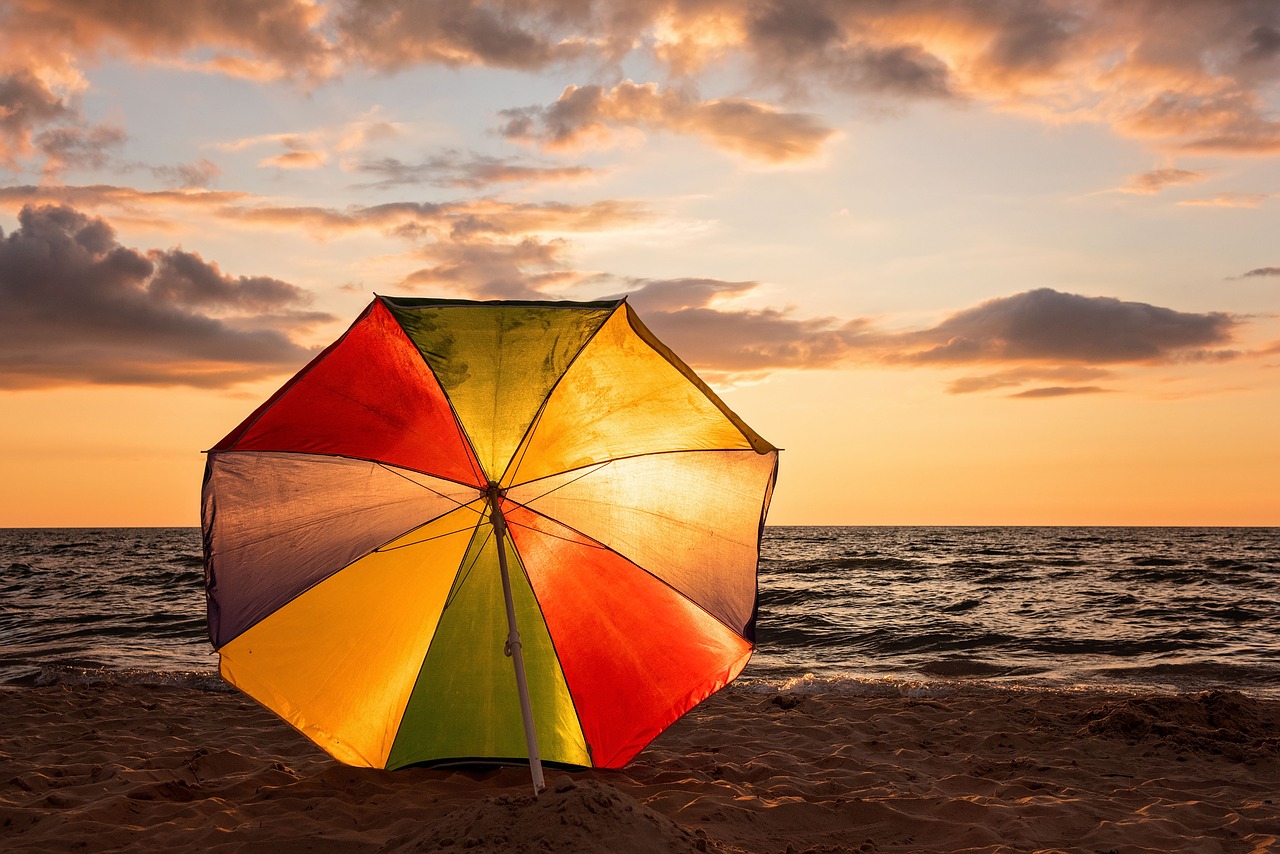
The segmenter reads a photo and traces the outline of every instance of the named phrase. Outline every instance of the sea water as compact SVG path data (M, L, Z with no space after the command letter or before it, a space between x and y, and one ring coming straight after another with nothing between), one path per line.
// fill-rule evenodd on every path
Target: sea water
M1280 528L769 527L765 530L758 583L757 650L738 683L741 689L867 693L934 693L996 686L1185 691L1224 688L1280 698ZM213 690L224 690L206 634L200 532L193 528L112 528L104 529L0 529L0 684L122 682L188 685Z

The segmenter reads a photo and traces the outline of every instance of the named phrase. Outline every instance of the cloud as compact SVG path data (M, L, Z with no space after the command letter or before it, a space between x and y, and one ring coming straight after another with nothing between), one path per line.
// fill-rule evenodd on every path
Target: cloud
M1180 186L1198 182L1206 177L1205 173L1182 169L1170 168L1162 168L1135 175L1130 177L1122 191L1131 193L1144 194L1156 194L1169 187Z
M457 293L480 299L545 299L549 293L574 287L587 275L570 269L565 259L567 244L561 239L545 240L528 237L506 243L485 239L443 241L421 248L417 255L431 264L406 276L399 285L415 291L425 287Z
M109 223L64 206L23 207L17 229L7 236L0 233L0 388L25 389L75 384L106 384L219 387L293 370L315 354L289 340L288 330L332 318L302 311L308 295L296 286L268 277L229 276L196 254L177 250L142 252L120 245Z
M1230 342L1237 320L1222 313L1196 314L1104 297L1086 297L1042 289L995 299L956 313L931 328L895 332L883 330L869 318L796 318L791 310L736 308L731 301L758 288L756 282L728 282L711 279L673 279L669 280L632 280L627 288L629 298L655 332L695 366L732 373L874 364L903 367L938 367L969 364L1011 366L994 374L959 378L948 386L949 393L959 394L1013 387L1037 381L1078 383L1111 375L1102 365L1224 360L1240 355L1233 351L1216 349Z
M914 43L878 44L860 39L855 28L828 3L776 2L746 8L743 32L746 52L753 56L759 72L767 73L771 79L786 81L790 86L802 88L810 81L822 81L853 93L918 98L953 97L949 69L941 59Z
M85 185L61 185L47 184L42 186L28 185L13 185L0 188L0 204L15 209L24 205L58 204L94 210L108 210L162 225L169 223L160 216L165 208L215 213L245 203L254 197L249 192L217 191L196 188L150 191L107 184Z
M949 394L965 394L1019 386L1034 381L1052 380L1057 381L1078 382L1110 376L1111 372L1106 369L1071 365L1060 367L1026 366L980 376L972 376L962 377L951 382L947 388Z
M1159 362L1194 358L1205 351L1229 343L1238 321L1226 313L1188 313L1138 302L1129 302L1107 297L1087 297L1043 288L992 300L954 314L930 329L896 335L886 341L890 347L886 359L918 364L950 364L1016 362L1049 362L1063 364L1103 364Z
M1167 15L1167 0L955 3L951 0L836 2L829 0L709 0L637 3L620 0L437 0L331 0L209 0L52 4L44 0L9 0L0 6L0 74L24 109L0 113L5 163L24 155L32 130L59 119L48 110L70 109L55 80L76 81L78 66L111 55L234 76L314 82L368 70L394 72L418 66L483 66L534 72L555 68L590 75L602 85L570 87L558 102L507 114L505 133L549 148L600 144L632 129L690 134L722 148L774 164L812 157L832 133L828 123L789 106L836 92L897 106L929 98L981 103L1051 122L1094 122L1162 149L1232 156L1269 155L1280 151L1280 122L1274 114L1274 90L1280 79L1280 4L1245 0L1189 0ZM697 74L740 69L749 87L728 97L696 99L689 95ZM616 83L625 59L652 69L660 84ZM275 166L315 165L318 156L287 152L268 159Z
M290 149L279 154L265 158L259 161L258 166L266 168L295 169L305 170L318 168L324 165L328 159L327 155L322 151L306 147L299 142L287 147Z
M716 305L726 298L742 295L758 287L756 282L731 282L702 278L660 280L630 280L627 289L628 298L657 335L692 366L729 374L750 374L782 369L811 369L835 366L849 359L858 350L870 322L864 319L844 320L830 317L797 318L787 309L738 309Z
M197 69L256 79L320 79L328 73L334 49L321 30L324 8L306 0L185 0L179 4L165 0L135 0L129 3L49 3L44 0L7 0L0 8L0 49L18 62L65 68L72 56L88 61L107 53L121 52L142 61L175 60Z
M111 159L110 152L123 144L127 137L123 129L112 125L103 124L87 128L71 127L50 128L36 135L35 142L46 157L43 169L46 176L56 176L69 169L102 169Z
M381 178L372 185L381 188L420 184L476 190L504 184L565 183L594 176L598 171L586 166L534 166L522 164L511 159L482 156L463 157L456 152L447 152L418 163L407 163L395 158L387 157L360 161L353 168Z
M1235 208L1239 207L1256 208L1268 199L1272 198L1277 194L1262 193L1222 192L1209 197L1182 200L1177 203L1182 206L1215 207L1228 207Z
M399 281L399 286L415 291L428 287L486 298L543 298L549 293L570 289L596 274L573 270L565 259L570 248L565 236L587 233L607 233L652 225L653 213L643 204L622 200L605 200L579 205L560 203L510 203L489 198L437 203L401 202L339 209L317 206L286 206L266 204L250 194L197 190L141 191L107 185L90 186L0 187L0 205L56 202L116 211L157 224L158 213L169 207L181 210L189 222L191 213L293 233L301 232L321 241L371 230L410 244L409 258L422 265Z
M701 101L671 89L661 90L656 83L637 84L627 81L609 89L599 86L568 86L557 101L548 106L505 110L500 133L508 139L531 142L553 152L612 144L618 138L617 129L648 129L696 136L718 148L774 164L814 158L836 131L807 114L782 112L764 102L735 98Z
M214 163L203 157L191 163L172 166L149 167L152 174L171 185L181 188L206 188L220 175L222 170Z
M0 188L0 204L34 204L54 202L95 209L112 209L140 215L167 207L203 212L218 219L259 224L293 231L301 229L322 240L346 233L374 230L416 241L447 238L456 239L483 236L513 241L529 235L599 232L627 228L653 221L654 213L642 203L624 200L602 200L581 205L556 202L517 203L485 198L437 203L396 202L370 206L353 205L342 209L318 206L291 206L266 204L250 193L193 189L149 191L111 185L67 185L47 186L17 185Z
M1280 267L1262 267L1250 270L1241 275L1239 278L1258 277L1271 277L1280 276Z
M342 2L334 23L348 58L384 71L395 71L421 64L437 64L454 67L476 65L531 71L583 56L587 49L585 34L574 25L589 24L589 4L551 2L544 4L471 2L467 0L436 0L427 4L411 0L382 0L376 3Z
M355 231L373 229L412 240L499 238L509 240L532 235L603 231L626 227L652 218L647 208L635 202L606 200L580 205L553 202L537 203L513 203L490 199L435 203L397 202L371 206L353 206L343 209L312 206L230 205L218 208L215 212L220 217L289 229L303 228L320 237Z
M280 145L284 151L258 160L257 166L265 168L301 169L311 169L320 167L328 161L328 155L324 148L322 137L326 135L322 130L309 133L292 133L270 134L243 138L225 142L216 143L211 146L223 151L236 152L265 145Z
M32 151L32 136L35 129L44 124L67 116L71 112L63 100L42 81L28 70L23 69L0 77L0 163L10 168L17 168L19 158Z
M869 318L803 317L788 308L743 307L741 300L756 293L759 283L706 278L626 279L572 266L572 235L653 227L653 213L635 202L609 200L583 205L503 202L492 198L436 203L405 202L343 208L270 205L246 194L174 190L148 193L109 186L0 188L0 202L60 201L124 211L184 207L220 219L309 234L321 240L369 229L408 243L417 266L400 280L399 286L488 298L540 298L612 291L627 293L657 332L696 366L728 376L766 373L773 370L868 365L903 367L1004 366L1000 371L953 380L948 391L960 394L1048 381L1061 388L1109 375L1100 365L1227 361L1242 355L1228 347L1242 320L1222 312L1194 313L1105 297L1089 297L1042 289L1001 297L957 312L931 327L893 331ZM221 274L179 276L194 260L173 249L147 278L152 296L181 296L183 306L214 308L219 294L237 294L245 311L250 296L268 300L276 291L248 282L217 287Z
M1032 389L1008 395L1011 398L1035 399L1050 398L1088 394L1106 393L1111 390L1095 386L1072 386L1070 387L1044 387Z

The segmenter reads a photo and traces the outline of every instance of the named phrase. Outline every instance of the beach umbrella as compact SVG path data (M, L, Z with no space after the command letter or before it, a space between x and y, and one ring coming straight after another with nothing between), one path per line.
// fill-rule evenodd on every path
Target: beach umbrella
M645 327L625 300L604 302L468 301L377 297L346 332L207 453L202 508L209 632L225 679L276 713L343 763L382 768L455 762L529 761L539 789L542 761L568 766L621 767L672 722L740 674L753 649L759 543L776 473L777 450L742 422L693 372Z

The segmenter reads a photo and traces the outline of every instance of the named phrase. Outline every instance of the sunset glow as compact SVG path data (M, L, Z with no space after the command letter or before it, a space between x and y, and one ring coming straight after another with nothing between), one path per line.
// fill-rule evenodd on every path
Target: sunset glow
M993 4L914 0L899 3L565 0L140 2L127 5L0 2L0 526L197 525L204 452L349 325L375 294L473 299L603 299L624 294L647 326L704 377L744 420L783 450L770 524L1280 525L1280 4L1195 0L1166 15L1163 3L1048 0Z

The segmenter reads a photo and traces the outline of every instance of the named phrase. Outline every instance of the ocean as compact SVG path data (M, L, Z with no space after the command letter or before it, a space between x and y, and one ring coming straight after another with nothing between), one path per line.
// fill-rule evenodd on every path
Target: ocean
M926 695L1005 686L1184 692L1221 688L1280 699L1280 528L768 527L765 532L760 569L756 653L736 685L737 690ZM200 533L197 528L109 528L105 529L0 529L0 685L36 685L99 683L172 684L226 691L206 636Z

